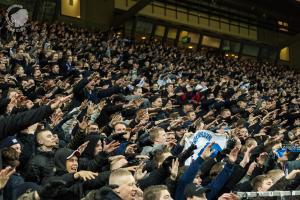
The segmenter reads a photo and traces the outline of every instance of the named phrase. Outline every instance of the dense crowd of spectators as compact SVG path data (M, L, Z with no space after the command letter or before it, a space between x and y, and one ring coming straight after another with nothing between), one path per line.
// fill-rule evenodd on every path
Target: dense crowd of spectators
M238 198L235 192L246 191L299 190L300 173L300 160L298 146L300 142L300 120L299 104L300 76L291 69L269 63L261 63L228 58L221 55L196 52L163 45L151 40L138 43L111 32L92 32L60 23L51 24L31 22L24 32L16 33L10 32L5 26L5 20L2 15L0 22L0 140L2 167L0 173L0 187L5 200L28 199L75 199L96 200L121 199L125 200L142 199L148 200L171 199L179 200L204 199L234 200ZM211 148L217 141L211 141L203 147L192 144L187 145L187 141L202 129L227 138L226 147L217 151ZM186 160L200 147L200 153L187 165Z

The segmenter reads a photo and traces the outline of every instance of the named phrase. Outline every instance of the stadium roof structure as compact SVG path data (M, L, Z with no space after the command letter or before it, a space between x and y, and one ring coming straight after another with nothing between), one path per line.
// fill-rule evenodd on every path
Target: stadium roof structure
M197 11L215 16L225 17L233 20L238 21L259 27L270 29L278 29L278 21L283 21L288 23L288 33L293 35L300 32L300 2L296 0L230 0L155 0L159 2L185 8L193 11Z

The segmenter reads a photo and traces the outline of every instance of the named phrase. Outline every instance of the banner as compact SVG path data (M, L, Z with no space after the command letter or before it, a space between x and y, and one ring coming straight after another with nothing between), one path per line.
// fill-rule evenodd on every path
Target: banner
M215 143L211 148L213 152L214 150L213 156L212 154L213 157L217 155L218 151L222 151L226 146L228 138L224 135L218 134L208 130L199 130L201 131L197 131L192 137L186 139L185 146L184 150L188 148L191 144L195 144L197 147L197 148L192 156L186 160L185 165L187 166L191 164L192 160L194 160L198 158L201 154L206 146L210 143L212 142L216 142Z

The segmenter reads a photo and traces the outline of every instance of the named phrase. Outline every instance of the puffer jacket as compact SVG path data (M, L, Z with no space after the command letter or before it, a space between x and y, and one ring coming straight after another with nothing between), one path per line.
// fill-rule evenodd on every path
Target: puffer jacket
M50 177L54 175L54 158L55 152L53 151L46 152L39 150L37 150L37 152L35 156L29 161L28 167L26 172L25 177L27 181L34 182L40 184L44 181L45 181Z

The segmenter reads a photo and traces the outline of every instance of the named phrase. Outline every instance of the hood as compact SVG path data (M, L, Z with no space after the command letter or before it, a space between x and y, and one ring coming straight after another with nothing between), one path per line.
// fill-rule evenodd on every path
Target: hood
M86 157L90 159L94 158L94 156L95 148L99 140L103 138L98 134L89 134L91 135L87 135L85 139L85 142L89 141L89 142L82 155L84 157Z
M66 148L62 148L62 149L57 150L54 157L56 174L63 174L67 173L66 168L66 160L73 156L74 155L78 157L80 156L80 153L78 151L74 151L70 149Z

